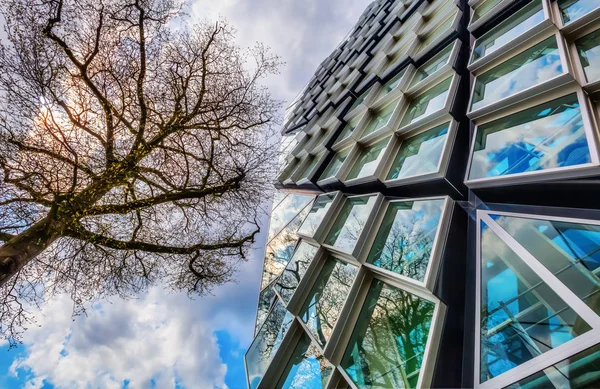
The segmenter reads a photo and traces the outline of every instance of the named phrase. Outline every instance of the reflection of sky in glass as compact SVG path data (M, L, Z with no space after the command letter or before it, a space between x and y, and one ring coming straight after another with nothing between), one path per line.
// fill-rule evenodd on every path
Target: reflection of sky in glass
M282 377L276 387L278 389L324 389L333 370L331 365L312 344L308 335L303 334L284 372Z
M349 153L349 148L336 154L333 159L332 159L323 173L320 178L320 180L335 176L338 172Z
M358 178L366 177L374 173L383 155L383 151L386 147L389 141L389 137L381 141L376 143L373 145L368 147L362 151L357 161L355 162L346 179L347 180Z
M440 219L445 200L425 200L427 201L403 202L396 202L390 203L378 232L367 260L368 262L380 267L420 281L424 281Z
M281 276L275 284L275 288L286 304L289 302L301 279L304 275L316 253L318 248L303 241L302 240L296 249L292 258L286 267Z
M303 208L307 206L314 196L305 195L289 194L284 200L279 203L275 204L271 214L271 217L269 227L269 239L271 239L289 223Z
M473 50L472 62L484 56L492 53L502 46L516 38L540 23L544 20L544 16L541 1L537 0L532 2L478 39Z
M428 77L433 74L443 66L446 64L450 56L453 47L452 43L442 50L431 59L417 69L416 73L411 81L411 87L415 85Z
M340 314L353 283L358 270L357 267L335 259L330 257L326 262L322 269L320 274L308 297L300 316L314 335L317 342L323 347L330 338L331 334Z
M401 122L400 127L407 125L442 109L445 105L451 82L451 78L450 78L429 89L428 91L412 100Z
M564 24L568 24L576 20L589 13L600 6L600 2L596 0L559 0L557 3L561 11Z
M256 323L255 330L255 337L256 333L265 320L273 302L275 295L274 291L272 287L268 286L268 287L262 290L259 295L258 307Z
M387 180L404 178L438 171L439 164L447 137L449 124L447 123L436 127L423 133L407 139L403 141L396 157L386 178Z
M482 228L481 239L481 361L480 378L482 382L497 376L562 344L591 329L546 283L519 258L509 246L505 243L489 228Z
M325 194L318 197L305 220L298 231L308 236L312 236L315 232L320 224L331 205L335 196L334 194Z
M582 164L590 162L590 155L579 106L576 95L570 95L560 99L532 108L482 126L477 131L476 142L469 175L469 179L474 179L507 175Z
M264 325L260 329L257 336L252 343L245 357L250 386L251 389L255 389L265 372L275 353L278 349L284 336L292 323L294 318L285 308L278 299L273 308L265 321Z
M405 68L402 71L385 84L382 86L378 93L377 99L379 99L388 94L392 91L397 88L405 72Z
M560 55L557 46L556 39L552 37L499 65L476 78L471 111L498 101L504 98L553 78L563 73Z
M600 29L576 41L576 44L583 68L588 82L596 81L600 79Z
M362 231L376 200L376 196L365 196L361 197L347 198L334 223L325 241L326 244L333 246L343 251L350 252L354 249L359 236Z
M364 131L360 137L364 137L382 128L387 125L393 113L395 107L397 106L398 102L396 101L389 104L380 111L375 113L370 120Z

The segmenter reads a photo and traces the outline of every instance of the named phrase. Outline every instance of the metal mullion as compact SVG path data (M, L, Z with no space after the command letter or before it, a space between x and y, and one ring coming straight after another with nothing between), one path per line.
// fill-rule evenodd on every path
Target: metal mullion
M500 239L504 241L525 264L529 267L558 295L585 321L594 329L600 328L600 317L572 291L565 285L549 270L522 246L507 232L499 225L486 213L482 213L481 218L489 228L493 230Z

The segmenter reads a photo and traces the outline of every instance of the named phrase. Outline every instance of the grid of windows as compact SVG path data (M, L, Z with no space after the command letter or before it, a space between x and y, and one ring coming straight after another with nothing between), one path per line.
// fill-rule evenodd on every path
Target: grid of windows
M286 113L276 186L258 306L255 339L245 357L249 388L416 388L439 387L517 388L579 388L600 386L600 206L584 196L598 197L600 158L598 150L600 114L600 2L596 0L377 0L371 3L345 39L324 62Z

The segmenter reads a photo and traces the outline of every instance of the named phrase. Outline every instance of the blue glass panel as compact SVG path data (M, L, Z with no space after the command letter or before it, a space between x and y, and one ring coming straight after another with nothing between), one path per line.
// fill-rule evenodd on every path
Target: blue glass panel
M292 355L276 388L281 389L320 389L325 388L333 369L332 365L327 361L310 341L308 335L304 334L301 338Z

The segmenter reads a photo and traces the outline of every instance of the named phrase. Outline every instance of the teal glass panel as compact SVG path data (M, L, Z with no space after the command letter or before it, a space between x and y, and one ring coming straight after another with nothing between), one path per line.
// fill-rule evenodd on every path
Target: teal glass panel
M356 99L352 105L348 112L352 112L355 109L365 101L365 99L372 89L373 88L369 88L369 89L356 98Z
M454 44L450 44L442 50L431 59L417 69L417 70L411 81L411 87L426 79L428 77L435 73L446 64L447 64L451 54Z
M314 196L309 195L289 194L284 200L277 204L274 204L271 214L269 228L269 240L273 238L278 233L302 210L314 199Z
M352 167L346 178L346 181L357 178L367 177L368 176L373 175L383 156L385 148L387 147L390 138L386 138L362 150L359 157Z
M346 159L351 149L347 149L342 151L341 151L335 155L326 168L319 179L321 180L335 176L339 171L342 165Z
M553 221L504 216L497 216L495 221L520 243L531 254L560 280L564 284L597 313L600 314L600 280L597 275L600 270L600 227L594 225Z
M507 387L505 389L552 389L556 388L561 389L583 389L596 388L600 387L600 345L597 345L574 355L537 373Z
M385 284L376 279L371 286L341 363L342 367L356 385L361 388L387 388L391 389L416 388L435 309L434 303L402 290Z
M358 197L347 198L334 223L325 240L325 244L335 247L343 251L350 252L353 250L371 212L376 200L376 196L364 196Z
M398 101L394 101L383 108L379 111L372 114L372 116L360 137L364 137L381 129L385 127L389 122L393 114L394 110L398 106Z
M257 315L255 327L255 336L260 328L264 322L271 308L275 298L275 293L271 284L264 289L260 291L259 297Z
M313 246L303 241L301 241L295 251L292 258L277 281L274 287L286 304L288 304L298 285L301 279L304 275L316 253L318 251L318 247Z
M354 132L358 124L360 118L355 118L355 119L346 124L338 137L337 142L341 141L351 136Z
M557 44L556 38L553 36L513 57L476 78L472 101L471 110L475 110L493 103L551 79L564 73Z
M301 319L305 322L313 334L317 342L323 347L330 338L331 334L340 314L358 271L357 267L335 259L330 256L326 261L314 285L300 314Z
M472 22L474 22L478 20L498 4L499 4L501 0L483 0L474 10L474 12L472 16Z
M439 38L447 31L451 28L455 20L456 16L456 8L453 9L455 10L434 29L434 30L429 33L421 43L419 48L419 52L427 49L431 49L431 46L434 41Z
M387 95L397 88L398 88L399 85L405 73L405 69L401 71L395 76L382 86L378 93L377 97L377 101L378 100Z
M558 0L557 3L562 15L563 23L566 25L576 20L600 7L600 2L597 0Z
M401 146L387 175L386 180L400 179L410 177L436 172L439 170L439 165L446 142L448 134L449 123L445 123L422 133L406 139L402 142Z
M423 282L425 278L445 201L443 199L435 200L390 202L368 257L366 261L382 268L392 271L415 280Z
M540 0L533 0L508 18L500 24L492 29L477 40L473 51L471 63L485 56L494 52L511 41L530 30L545 20L542 4Z
M588 82L592 82L600 80L600 30L597 30L579 39L575 42L585 75Z
M444 108L447 99L452 78L449 78L444 81L429 89L428 91L412 100L401 122L400 127L403 127L416 121L432 114Z
M308 215L304 221L298 232L308 236L313 236L320 224L323 220L325 215L330 207L335 197L335 193L326 194L320 195L314 203Z
M294 350L290 360L287 365L280 380L275 387L278 389L324 389L333 371L333 367L323 356L311 342L308 335L303 334L298 344Z
M477 131L469 178L474 179L509 175L532 171L540 171L549 169L590 163L591 158L577 96L573 94L540 105L480 126Z
M572 308L559 296L503 241L483 222L481 222L481 292L481 319L480 323L481 333L481 360L480 378L482 382L502 374L523 363L561 345L590 330L590 326L574 312Z
M245 356L248 377L248 382L251 389L255 389L258 385L275 354L279 348L283 339L294 319L293 315L289 313L278 299L263 325L259 330L257 335L250 346Z

